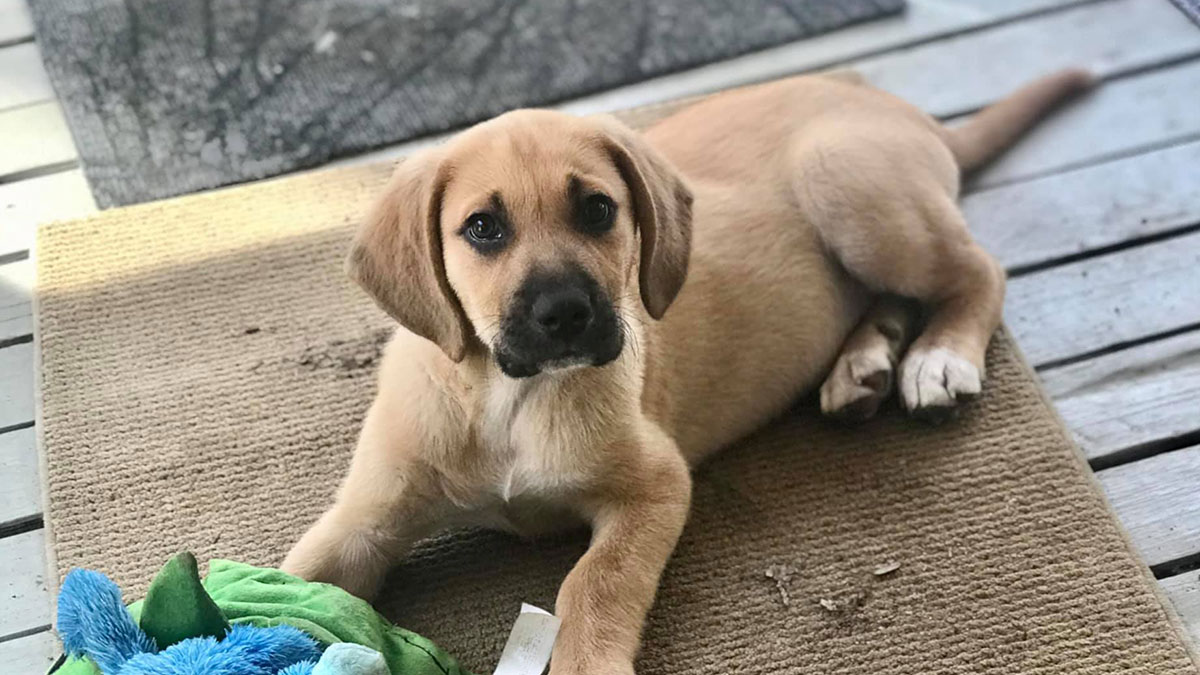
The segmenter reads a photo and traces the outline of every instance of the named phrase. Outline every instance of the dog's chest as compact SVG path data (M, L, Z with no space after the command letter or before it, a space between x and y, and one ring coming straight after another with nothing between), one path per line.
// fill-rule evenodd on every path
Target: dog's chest
M508 505L568 500L572 493L586 486L593 476L590 462L593 439L588 438L588 421L580 416L580 411L561 399L556 389L534 379L518 380L507 379L496 384L485 395L476 435L488 460L490 491Z

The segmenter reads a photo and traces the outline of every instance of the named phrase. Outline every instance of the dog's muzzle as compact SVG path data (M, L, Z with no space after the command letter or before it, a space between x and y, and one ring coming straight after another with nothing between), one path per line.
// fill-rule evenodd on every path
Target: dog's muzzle
M560 271L535 270L526 278L517 291L501 324L501 330L494 349L498 364L505 373L512 377L529 377L543 371L576 366L602 366L616 359L623 347L623 336L612 303L592 277L575 265Z

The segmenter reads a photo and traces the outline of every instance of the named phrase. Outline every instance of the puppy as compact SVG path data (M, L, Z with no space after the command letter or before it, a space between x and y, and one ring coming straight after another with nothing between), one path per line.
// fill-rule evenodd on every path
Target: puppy
M972 240L955 201L961 176L1007 146L1055 102L1090 84L1085 72L1068 71L1037 81L951 131L914 107L845 75L800 77L715 95L638 134L608 118L578 118L551 111L525 110L504 114L402 163L354 242L348 271L400 325L381 362L378 396L368 412L351 466L333 507L297 543L282 568L301 577L333 583L369 599L391 565L417 541L447 526L479 525L531 535L582 523L592 526L592 544L562 584L555 607L563 622L550 665L552 674L631 674L645 615L689 511L691 467L781 413L797 396L820 385L823 412L857 418L870 416L895 387L910 412L938 417L981 390L986 345L1000 320L1005 281L1002 268ZM909 299L928 316L918 335L915 309Z

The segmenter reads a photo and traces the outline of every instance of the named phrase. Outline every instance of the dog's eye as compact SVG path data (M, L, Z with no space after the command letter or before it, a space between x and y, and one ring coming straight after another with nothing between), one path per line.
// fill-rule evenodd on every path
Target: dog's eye
M501 239L505 233L495 218L489 214L483 213L477 213L472 215L466 220L465 233L469 239L479 243L494 243Z
M604 232L612 223L616 208L611 199L601 194L594 194L584 199L581 205L579 213L580 224L589 231L596 232Z

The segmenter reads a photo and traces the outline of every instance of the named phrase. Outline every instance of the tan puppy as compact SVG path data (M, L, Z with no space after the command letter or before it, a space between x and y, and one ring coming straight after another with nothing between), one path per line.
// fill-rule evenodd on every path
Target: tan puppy
M594 529L591 546L562 584L555 610L564 621L550 669L554 673L631 674L646 611L689 511L690 467L782 412L797 395L820 385L825 412L860 417L872 414L898 378L901 400L914 413L944 411L980 391L986 346L1000 319L1005 278L1001 267L972 241L956 203L960 170L973 168L1003 148L1057 100L1088 85L1088 75L1072 70L1038 81L951 132L914 107L847 77L800 77L713 96L639 135L611 120L532 110L505 114L403 163L355 242L349 271L401 325L382 362L378 396L368 414L352 464L336 503L289 553L283 569L371 597L390 566L418 540L448 526L474 524L532 534L585 522ZM913 298L927 310L928 322L913 341L914 311L892 295Z

